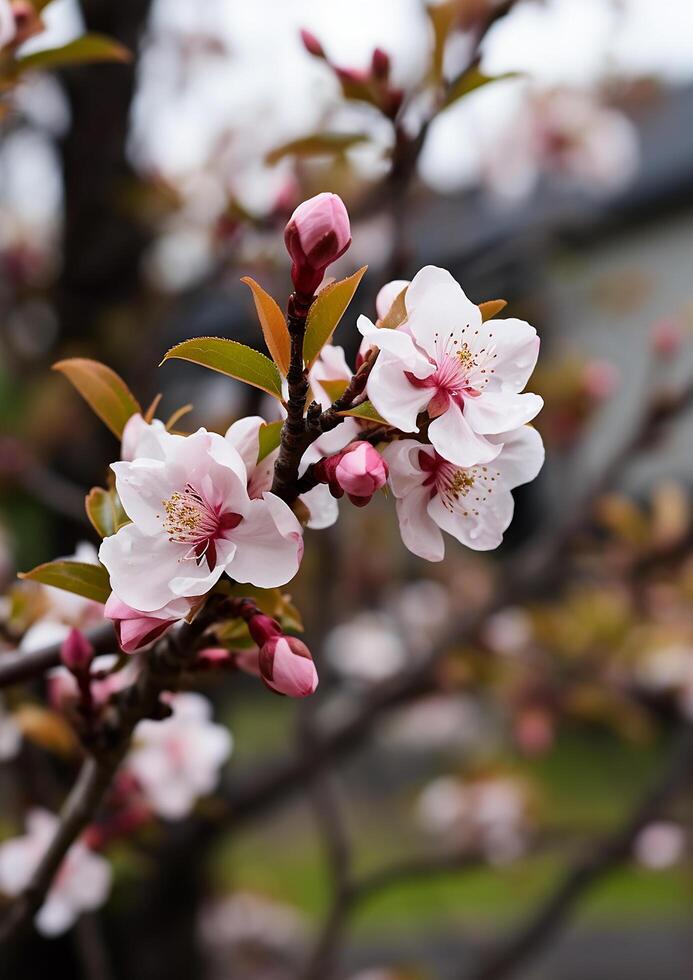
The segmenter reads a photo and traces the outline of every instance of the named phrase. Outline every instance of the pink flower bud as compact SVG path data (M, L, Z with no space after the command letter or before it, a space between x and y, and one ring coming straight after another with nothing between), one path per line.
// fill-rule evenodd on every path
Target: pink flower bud
M307 52L315 57L324 59L326 56L325 52L321 44L314 34L302 28L300 32L302 42Z
M388 467L382 456L368 442L360 441L346 447L334 470L334 479L340 488L347 493L351 501L360 505L368 502L376 491L385 485L388 474Z
M252 638L255 642L260 647L272 637L281 634L281 628L278 622L272 618L264 614L259 613L250 617L247 621L248 629Z
M373 52L371 65L373 77L380 81L386 81L389 75L391 65L389 55L383 49L376 47Z
M144 613L134 609L121 601L112 593L104 606L104 616L112 620L118 641L122 650L127 653L132 653L152 643L161 636L178 620L173 618L159 618L153 613Z
M64 665L73 673L87 673L94 656L94 648L81 631L73 627L61 646L61 659Z
M346 68L334 66L334 71L338 79L347 86L352 85L360 86L367 85L369 80L368 75L365 71L353 68Z
M314 693L318 685L318 676L308 648L302 641L294 637L280 635L271 637L262 647L259 654L259 666L262 679L267 686L278 693L293 697L304 697Z
M213 669L221 667L234 666L234 656L230 651L225 648L219 647L211 647L202 649L198 652L196 660L196 666L206 669Z
M320 284L326 269L347 250L351 242L349 218L346 208L340 197L331 193L322 193L298 205L287 225L285 231L285 243L292 260L292 279L297 292L311 297Z
M661 319L655 323L652 329L651 338L652 349L654 353L664 358L671 358L678 354L683 344L683 332L679 323L672 319Z

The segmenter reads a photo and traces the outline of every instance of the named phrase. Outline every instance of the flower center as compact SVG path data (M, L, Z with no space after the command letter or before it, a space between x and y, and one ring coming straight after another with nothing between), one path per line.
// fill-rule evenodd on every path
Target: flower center
M165 514L163 526L171 542L190 545L189 550L184 557L195 559L198 565L206 558L211 572L216 565L216 540L224 536L224 532L237 526L242 519L241 515L230 512L223 513L220 507L211 505L192 485L188 484L183 491L175 491L163 504Z
M487 503L500 472L483 465L466 469L455 466L441 457L435 452L431 454L423 450L419 451L419 465L428 475L423 484L429 487L431 498L438 495L446 509L466 517L479 515L478 505Z
M431 363L435 365L436 370L426 379L418 379L411 372L406 372L406 376L410 383L419 388L433 388L434 392L426 410L430 417L434 418L444 413L453 399L462 408L464 398L474 398L479 396L495 372L491 364L497 357L492 333L489 337L489 344L475 353L463 337L471 327L467 324L460 332L452 331L446 334L436 333L434 337L434 351L430 356ZM476 336L480 331L474 330Z

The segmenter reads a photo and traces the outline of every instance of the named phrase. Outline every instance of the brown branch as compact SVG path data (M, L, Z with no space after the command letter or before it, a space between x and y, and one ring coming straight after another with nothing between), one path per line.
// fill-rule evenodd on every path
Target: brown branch
M304 417L305 406L309 385L303 358L303 349L307 316L313 298L303 298L294 293L289 300L287 323L290 339L290 364L287 376L289 395L287 403L287 416L282 428L279 454L275 464L272 491L289 503L297 496L294 490L301 458L308 445L307 427Z
M110 763L106 764L91 757L84 762L77 779L60 813L59 825L50 845L33 875L25 891L11 904L8 912L0 927L0 949L21 934L43 903L52 881L70 847L89 823L107 788L120 760L114 756Z
M138 722L144 718L162 718L166 709L158 702L162 691L174 689L196 651L200 628L194 624L183 628L177 639L164 638L148 652L136 681L114 697L105 709L98 726L90 736L89 753L83 764L78 777L62 808L56 833L36 869L26 890L12 902L4 919L0 924L0 950L8 949L23 934L42 905L54 877L71 846L92 820L129 746L132 734Z
M6 654L0 654L0 688L37 678L50 669L60 665L62 643L58 642L34 651L23 652L19 650ZM107 620L92 629L84 632L97 653L104 653L112 651L116 643L112 622Z
M676 743L665 771L659 775L621 826L588 851L568 870L551 893L516 931L485 957L479 967L469 975L468 980L500 980L511 975L535 955L546 941L552 938L565 922L575 906L585 893L630 856L635 838L648 823L657 818L676 795L693 780L693 726L688 725Z

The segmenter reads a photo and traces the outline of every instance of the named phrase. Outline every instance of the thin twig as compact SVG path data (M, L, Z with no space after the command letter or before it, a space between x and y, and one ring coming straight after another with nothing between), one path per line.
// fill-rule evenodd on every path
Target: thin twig
M164 637L147 654L135 682L115 696L105 709L99 725L90 736L89 754L82 765L79 775L62 808L55 834L34 873L27 888L12 902L4 919L0 924L0 949L5 950L24 934L41 905L62 862L72 845L92 820L129 746L132 734L138 722L146 717L161 718L162 714L159 698L162 691L174 689L189 662L195 655L199 629L196 623L183 628L176 641Z
M44 674L49 670L61 664L61 641L36 650L23 652L19 650L5 654L0 653L0 687L4 687L36 678ZM113 626L109 619L84 633L97 654L112 651L116 643Z
M513 974L531 958L556 932L565 922L575 906L585 893L630 856L635 838L644 826L659 816L674 797L693 781L693 726L688 725L683 731L675 746L664 772L659 774L634 809L614 832L592 847L571 867L566 871L556 887L523 924L484 958L478 968L469 975L463 974L465 980L500 980Z

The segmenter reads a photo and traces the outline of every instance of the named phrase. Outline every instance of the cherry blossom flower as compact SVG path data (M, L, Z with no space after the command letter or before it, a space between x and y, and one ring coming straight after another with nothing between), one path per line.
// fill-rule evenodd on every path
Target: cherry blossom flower
M148 456L115 463L116 488L131 522L103 541L98 555L110 574L112 590L121 601L141 612L154 612L181 598L192 598L206 594L226 571L240 582L249 582L262 588L286 584L297 572L302 552L301 526L286 504L270 492L252 500L247 493L247 473L240 454L222 437L202 429L187 437L160 433Z
M72 926L82 912L91 911L101 906L107 899L111 884L111 867L104 857L95 853L82 842L77 840L70 848L52 883L45 900L35 919L36 928L45 936L54 936L64 932ZM17 896L26 889L33 873L50 844L58 826L58 818L47 810L33 809L28 814L26 823L27 831L25 836L11 839L0 845L0 890L10 896Z
M325 640L326 655L331 667L344 677L357 683L375 683L395 675L407 662L408 650L394 619L382 612L364 611L331 629Z
M570 186L577 186L595 194L612 193L621 189L632 180L639 162L639 149L637 129L623 113L604 104L592 93L577 90L557 89L549 92L533 93L525 103L517 108L510 126L505 128L501 138L489 146L484 163L484 178L491 191L501 199L518 200L532 193L544 174Z
M509 777L499 776L466 783L452 777L444 776L434 780L423 790L416 809L420 823L429 833L471 850L480 849L492 864L504 864L519 857L526 848L528 798L525 788L519 781Z
M512 318L482 322L481 314L448 271L429 265L418 273L405 293L407 320L397 329L376 328L364 315L357 320L360 333L381 351L368 379L368 397L382 417L405 433L417 431L419 413L429 414L428 438L441 457L458 466L471 466L492 461L500 451L500 443L487 438L516 428L530 421L542 409L542 398L530 393L521 393L534 368L540 344L535 329L526 322Z
M512 518L514 506L511 489L535 478L543 463L544 453L541 438L536 430L527 426L506 435L499 435L499 454L492 463L460 468L441 457L435 448L409 439L391 443L382 451L390 467L389 483L397 500L396 506L402 538L409 551L429 561L442 561L445 551L442 531L449 533L463 544L475 550L490 550L498 546Z
M633 851L637 861L645 867L652 870L661 870L675 865L680 862L685 853L686 845L686 834L681 826L672 822L658 821L646 825L639 833L634 842Z
M211 703L200 694L187 692L169 696L169 703L174 713L163 721L142 720L137 726L134 735L134 744L124 764L126 769L135 776L149 804L156 813L167 819L181 819L189 813L199 797L210 793L215 788L221 767L230 755L232 748L232 736L226 728L211 721Z

